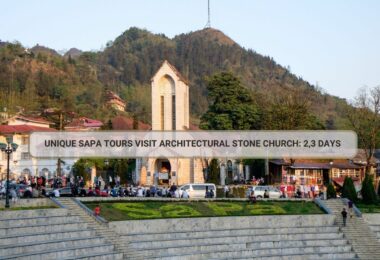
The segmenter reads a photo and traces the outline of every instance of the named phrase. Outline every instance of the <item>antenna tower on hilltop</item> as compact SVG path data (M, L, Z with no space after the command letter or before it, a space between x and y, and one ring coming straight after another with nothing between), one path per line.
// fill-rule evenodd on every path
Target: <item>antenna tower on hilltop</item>
M210 4L210 0L208 0L208 20L206 26L205 24L205 28L211 28L211 19Z

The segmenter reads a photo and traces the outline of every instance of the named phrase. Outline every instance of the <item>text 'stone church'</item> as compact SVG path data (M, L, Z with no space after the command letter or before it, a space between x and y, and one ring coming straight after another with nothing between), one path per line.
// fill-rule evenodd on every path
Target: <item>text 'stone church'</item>
M181 131L189 129L189 87L187 82L175 68L168 61L164 61L159 69L151 80L152 106L152 131L168 131L179 130ZM193 158L140 158L136 160L136 181L142 185L175 184L179 185L187 183L204 183L203 167L205 167L204 163L201 159Z

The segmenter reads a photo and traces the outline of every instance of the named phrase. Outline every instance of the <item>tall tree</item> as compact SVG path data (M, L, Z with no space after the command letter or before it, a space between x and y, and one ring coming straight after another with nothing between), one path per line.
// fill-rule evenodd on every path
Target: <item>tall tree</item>
M379 143L380 127L380 86L377 86L370 89L366 87L360 89L357 95L352 103L352 107L347 107L347 117L349 120L353 129L357 133L360 148L364 149L366 158L366 174L370 172L371 163L376 147Z
M242 130L259 129L259 113L257 108L253 102L252 94L242 84L239 79L229 72L222 72L212 76L207 81L208 98L210 99L211 103L206 113L201 118L201 122L200 126L202 129L213 130Z
M265 119L263 127L266 129L275 130L286 130L309 129L324 129L324 125L318 120L316 116L312 114L309 110L309 105L307 100L303 94L299 93L295 93L291 95L277 97L268 107L265 111Z

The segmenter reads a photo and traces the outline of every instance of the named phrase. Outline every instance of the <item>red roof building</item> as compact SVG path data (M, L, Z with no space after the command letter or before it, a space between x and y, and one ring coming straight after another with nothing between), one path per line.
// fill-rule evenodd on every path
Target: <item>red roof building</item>
M74 119L71 123L66 126L65 125L65 130L81 131L96 130L100 129L103 125L103 123L102 122L98 120L92 119L85 117L79 117L81 118Z
M52 132L56 131L55 129L51 128L42 127L31 125L0 125L0 135L17 134L28 134L32 132L42 131L47 132Z

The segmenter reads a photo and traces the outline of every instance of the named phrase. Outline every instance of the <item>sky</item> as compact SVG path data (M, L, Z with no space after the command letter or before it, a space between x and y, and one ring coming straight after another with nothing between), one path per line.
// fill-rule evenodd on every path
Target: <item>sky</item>
M313 84L317 84L328 93L344 98L351 99L357 94L358 89L364 86L372 87L380 84L380 1L374 0L211 0L211 26L222 31L243 47L273 58L277 63L290 68L292 72ZM58 50L62 50L74 47L84 50L98 50L104 47L108 41L113 40L130 27L134 26L146 29L154 33L162 33L170 37L204 28L207 22L207 0L33 0L0 0L0 41L18 41L28 48L38 44Z

